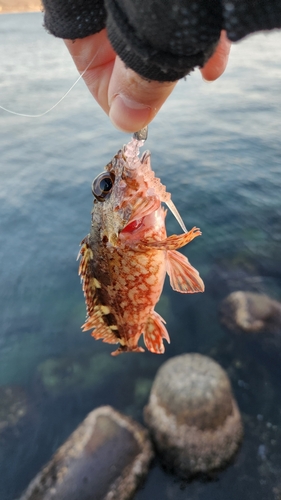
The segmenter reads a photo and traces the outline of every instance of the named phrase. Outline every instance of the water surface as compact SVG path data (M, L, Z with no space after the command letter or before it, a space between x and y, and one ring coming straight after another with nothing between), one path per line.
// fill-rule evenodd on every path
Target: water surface
M229 66L224 76L212 84L203 83L198 70L179 83L175 91L150 127L147 147L151 150L154 169L170 192L187 226L198 225L204 234L183 250L206 282L206 292L197 296L176 295L166 283L158 309L166 318L171 341L164 356L145 355L129 355L114 359L110 358L111 347L90 338L90 334L79 331L85 316L84 301L77 272L76 258L80 242L89 230L92 201L91 181L130 136L114 130L81 81L58 107L46 116L36 120L14 116L0 111L1 184L0 189L1 278L0 283L1 324L0 339L0 386L21 388L26 393L28 414L14 431L5 432L0 439L0 500L14 500L53 453L91 409L107 403L141 421L151 381L157 369L167 357L194 351L213 356L228 372L245 424L245 437L241 450L232 465L211 482L194 481L186 485L165 472L156 462L143 487L136 495L136 500L198 500L276 500L281 489L280 470L281 465L280 356L277 349L265 350L259 341L232 335L220 326L218 312L219 303L230 291L242 289L263 292L281 301L281 229L280 120L281 94L280 33L255 35L233 48ZM35 114L48 110L68 89L77 77L76 70L62 42L43 32L41 13L0 16L0 104L19 112ZM176 222L169 215L168 232L181 232Z

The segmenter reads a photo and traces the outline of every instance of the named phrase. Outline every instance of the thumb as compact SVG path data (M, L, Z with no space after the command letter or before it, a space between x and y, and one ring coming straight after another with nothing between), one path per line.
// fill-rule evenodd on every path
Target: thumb
M174 88L177 82L158 82L145 80L132 70L126 67L119 57L116 58L108 89L109 116L113 124L119 129L126 132L134 132L139 130L151 122L159 110Z

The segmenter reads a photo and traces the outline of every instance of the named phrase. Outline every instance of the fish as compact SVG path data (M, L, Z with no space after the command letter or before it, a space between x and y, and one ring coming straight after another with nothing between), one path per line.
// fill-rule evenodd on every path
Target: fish
M126 352L144 352L144 348L138 345L141 334L147 349L153 353L162 354L165 350L163 339L170 343L169 335L165 325L165 321L154 309L162 293L165 277L167 272L173 290L183 293L204 292L204 284L198 272L178 249L186 245L201 234L200 228L194 227L188 232L166 188L156 176L151 167L151 154L147 150L140 158L139 149L145 141L134 138L122 148L105 167L103 172L95 178L92 184L92 190L94 197L90 232L81 242L79 255L80 259L79 270L86 303L87 315L86 320L82 327L83 331L93 330L91 336L110 344L119 344L118 349L111 353L114 356ZM184 232L178 235L167 236L165 222L167 211L161 203L165 203L177 219Z

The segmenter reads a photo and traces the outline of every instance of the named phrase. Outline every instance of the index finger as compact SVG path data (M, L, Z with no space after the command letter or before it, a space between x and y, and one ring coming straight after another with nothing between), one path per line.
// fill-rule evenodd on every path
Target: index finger
M70 40L64 40L78 70L81 73L89 66L83 77L85 83L96 100L105 112L109 115L108 88L115 61L116 55L107 37L105 29L100 32L82 39Z
M227 39L226 32L222 30L219 42L215 52L200 71L204 79L208 81L213 81L220 77L224 72L228 62L228 59L231 47L231 42Z

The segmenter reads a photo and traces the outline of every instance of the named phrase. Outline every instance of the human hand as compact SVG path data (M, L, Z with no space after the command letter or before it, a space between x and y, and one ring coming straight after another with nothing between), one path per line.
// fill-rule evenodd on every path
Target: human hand
M65 40L66 45L80 73L91 63L83 77L91 93L102 108L109 116L112 122L117 128L126 132L135 132L151 122L178 82L165 82L147 81L130 69L126 67L114 51L107 37L106 29L98 33L82 39L73 40ZM222 31L220 40L215 52L200 71L204 79L210 81L216 80L225 71L231 44Z

